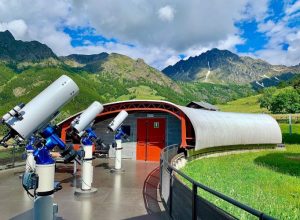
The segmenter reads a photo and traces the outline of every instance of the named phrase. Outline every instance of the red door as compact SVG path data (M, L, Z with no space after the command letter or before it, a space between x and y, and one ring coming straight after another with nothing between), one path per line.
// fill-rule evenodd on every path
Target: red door
M160 157L160 152L165 146L165 119L163 118L140 118L142 119L137 119L137 149L136 156L137 160L154 161L159 161Z

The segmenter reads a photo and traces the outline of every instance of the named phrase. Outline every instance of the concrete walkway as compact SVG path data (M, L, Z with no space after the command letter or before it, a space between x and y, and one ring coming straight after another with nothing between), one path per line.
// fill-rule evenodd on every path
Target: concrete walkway
M63 189L54 195L55 202L57 202L59 207L59 219L81 220L98 219L108 220L121 219L168 219L166 212L164 211L158 194L159 174L158 163L127 160L122 161L125 172L121 173L111 173L110 170L114 164L114 160L106 159L94 159L95 170L93 187L98 188L98 193L89 198L82 198L74 196L76 186L80 187L80 172L77 173L76 177L72 176L73 166L58 165L56 176L56 180L61 181ZM18 172L6 172L6 174L0 175L0 219L12 219L17 220L22 219L32 219L32 214L33 200L26 194L21 185Z

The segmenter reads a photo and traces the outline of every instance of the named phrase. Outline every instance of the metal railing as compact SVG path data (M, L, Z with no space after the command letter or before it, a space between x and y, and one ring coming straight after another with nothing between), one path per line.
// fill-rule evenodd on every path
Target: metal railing
M161 152L160 169L161 178L160 181L160 194L163 201L169 213L170 217L176 219L180 219L184 216L185 219L232 219L236 219L236 217L219 208L207 200L203 198L198 195L198 189L201 189L225 201L238 208L243 210L251 215L256 217L261 220L271 220L276 219L262 212L252 208L229 197L206 186L194 180L190 177L170 164L171 160L177 153L177 148L176 144L171 146L167 147ZM185 209L184 207L174 204L173 197L176 193L178 195L175 195L181 199L176 202L186 205L190 208ZM180 176L187 181L192 184L192 189L189 188L178 179L175 174ZM174 205L180 208L180 210L174 210Z
M24 152L24 149L25 148L14 145L6 149L1 149L0 152L0 170L11 168L13 168L20 165L21 163L22 165L25 163L23 158L22 157L22 156Z

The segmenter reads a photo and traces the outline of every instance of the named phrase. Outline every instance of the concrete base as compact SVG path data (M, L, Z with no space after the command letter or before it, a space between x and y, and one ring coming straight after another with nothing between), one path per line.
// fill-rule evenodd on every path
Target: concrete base
M80 188L76 188L75 191L75 196L79 196L83 197L81 196L87 196L85 197L90 196L91 196L97 193L98 189L97 188L93 188L93 187L89 190L83 190Z
M110 169L110 172L113 173L123 173L126 171L123 169L117 169L114 168Z

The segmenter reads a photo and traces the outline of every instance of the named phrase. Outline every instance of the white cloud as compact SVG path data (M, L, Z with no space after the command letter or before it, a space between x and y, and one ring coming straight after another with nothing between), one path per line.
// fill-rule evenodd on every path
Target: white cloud
M87 0L73 7L74 16L78 14L84 14L86 21L96 28L97 32L110 38L114 37L124 42L129 42L148 47L155 47L170 48L180 52L196 45L205 45L222 40L226 39L228 35L236 34L238 30L233 23L245 17L245 8L255 4L255 2L264 2L267 0L232 0L222 1L214 0L208 1L200 0L191 0L187 1L177 0L172 1L168 0L158 1L159 0L150 1L142 0L138 1L134 0L117 0L113 1L109 0ZM250 15L249 12L247 16L259 16L255 12ZM162 20L167 21L173 22L162 22Z
M172 21L174 18L175 11L171 6L167 5L163 7L158 10L158 14L159 18L163 21Z
M12 23L8 29L12 32L17 39L26 40L37 40L48 45L50 47L58 54L66 48L66 50L71 47L70 42L70 37L62 32L60 29L63 22L68 19L70 14L71 2L67 0L55 0L49 1L43 0L39 1L31 0L0 0L0 23Z
M3 31L8 30L13 34L15 38L20 39L22 39L25 35L27 31L28 28L26 24L23 19L19 19L17 20L13 20L9 22L0 22L0 31Z
M298 1L293 4L285 4L285 14L282 19L276 22L271 20L266 21L262 21L259 25L258 31L263 33L269 38L267 43L264 49L255 52L254 55L258 57L268 61L273 64L295 65L300 63L300 33L299 24L295 26L289 23L296 21L300 19L300 15L297 11L299 12L300 8L300 1ZM282 46L288 45L287 49Z
M270 39L264 50L259 51L253 55L275 63L295 64L300 62L299 51L299 30L292 28L288 24L298 13L300 1L293 4L287 4L285 9L286 15L280 22L265 21L268 9L268 0L228 0L224 1L214 0L207 1L203 0L191 0L187 1L177 0L155 0L151 1L143 0L100 0L88 0L84 1L70 0L54 0L50 1L44 0L0 0L0 30L9 29L17 39L28 40L37 40L48 45L59 55L66 55L72 53L83 53L87 54L105 52L103 51L121 53L136 58L142 58L149 64L161 69L167 65L173 64L179 59L177 54L183 54L187 56L194 56L214 47L224 49L235 50L235 45L244 43L247 39L240 38L240 30L234 25L237 21L253 19L259 22L259 31L265 33ZM74 48L71 44L71 37L62 31L65 25L73 27L88 26L95 28L95 34L100 34L108 38L119 39L117 43L106 43L102 45L92 45L89 41L83 42L83 46ZM282 43L289 43L288 51L282 49ZM120 42L130 43L136 46L133 47Z
M119 0L114 1L106 0L99 1L93 0L88 0L75 5L72 10L75 16L84 14L85 16L81 18L81 22L85 22L96 28L97 32L109 38L113 37L123 42L129 42L133 44L142 51L153 52L152 56L140 53L142 58L148 63L160 68L175 61L178 54L197 55L206 50L215 47L234 50L236 44L239 44L245 41L238 36L239 32L234 23L242 19L262 19L266 13L267 9L267 0L232 0L222 1L214 0L208 1L200 0L192 0L188 1L176 0L151 1L141 0L140 1L132 0L125 1ZM161 51L159 56L154 52L157 48ZM152 62L154 56L160 57ZM136 50L128 47L128 51ZM160 59L165 56L164 62Z
M287 6L285 12L287 15L291 15L293 13L298 11L299 13L300 7L300 1L298 1L293 4Z

